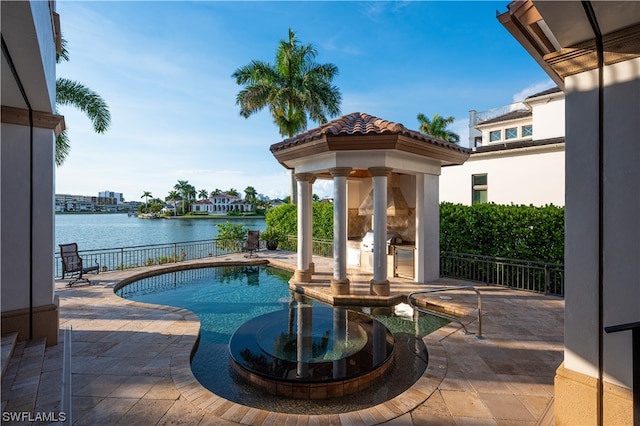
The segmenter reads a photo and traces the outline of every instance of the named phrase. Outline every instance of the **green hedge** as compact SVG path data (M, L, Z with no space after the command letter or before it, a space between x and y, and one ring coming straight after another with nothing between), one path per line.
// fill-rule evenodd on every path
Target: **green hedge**
M476 204L471 206L441 202L440 211L440 251L464 253L555 263L564 263L564 208L551 205L540 207L521 205Z
M289 204L284 204L270 209L266 212L265 219L267 227L278 227L288 235L297 235L297 205ZM333 239L333 203L314 202L312 209L312 237L318 239Z
M440 206L440 251L477 254L491 256L556 263L564 263L564 208L551 205L540 207L521 205L478 204L470 206L443 202ZM297 205L286 204L270 209L266 214L266 226L277 226L289 235L297 235ZM313 237L320 239L333 239L333 205L328 203L313 202Z

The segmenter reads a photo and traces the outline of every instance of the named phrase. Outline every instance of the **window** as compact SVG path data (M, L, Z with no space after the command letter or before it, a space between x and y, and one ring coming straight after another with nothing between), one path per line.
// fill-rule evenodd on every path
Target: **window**
M522 137L532 137L532 125L527 125L522 127Z
M490 142L500 141L502 137L501 134L501 130L497 130L495 131L491 131L489 135L490 137Z
M477 175L472 175L472 204L485 203L487 202L487 174L481 174Z
M518 129L516 128L509 128L505 130L505 139L514 139L518 137Z

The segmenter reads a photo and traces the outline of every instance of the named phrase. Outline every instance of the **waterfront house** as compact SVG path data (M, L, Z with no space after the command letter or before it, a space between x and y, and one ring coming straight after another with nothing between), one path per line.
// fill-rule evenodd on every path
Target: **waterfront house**
M253 205L243 200L239 196L228 194L224 192L193 203L191 207L192 212L206 212L209 214L226 214L233 211L236 212L249 212L253 211Z

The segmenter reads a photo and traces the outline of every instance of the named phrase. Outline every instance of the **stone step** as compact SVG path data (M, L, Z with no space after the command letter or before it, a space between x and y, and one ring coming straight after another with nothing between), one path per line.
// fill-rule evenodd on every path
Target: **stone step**
M3 378L7 369L10 360L14 352L15 347L17 343L18 332L13 332L2 335L0 344L1 360L2 363L1 376Z
M45 357L46 343L45 337L17 343L9 360L6 371L2 378L2 412L33 412L36 405L36 399L38 392Z

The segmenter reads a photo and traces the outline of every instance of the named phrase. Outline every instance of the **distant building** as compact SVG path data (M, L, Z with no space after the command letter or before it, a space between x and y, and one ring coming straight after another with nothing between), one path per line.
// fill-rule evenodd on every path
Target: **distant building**
M219 194L193 203L191 207L192 212L206 212L209 214L226 214L232 211L241 212L249 212L253 211L253 206L252 204L242 200L239 196L232 195L225 193L221 193Z
M530 204L540 206L548 204L564 206L565 145L564 132L564 93L556 87L530 96L520 103L479 113L470 111L470 140L472 152L468 160L462 165L442 168L440 180L440 201L467 204L491 202L499 204Z
M98 197L105 198L110 198L115 200L115 204L120 204L124 202L123 194L106 190L108 191L102 191L98 193Z

